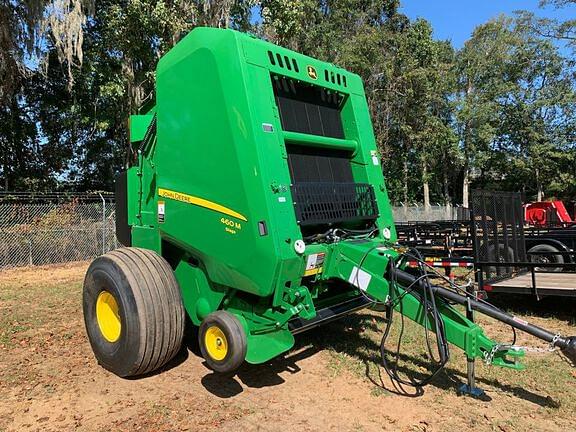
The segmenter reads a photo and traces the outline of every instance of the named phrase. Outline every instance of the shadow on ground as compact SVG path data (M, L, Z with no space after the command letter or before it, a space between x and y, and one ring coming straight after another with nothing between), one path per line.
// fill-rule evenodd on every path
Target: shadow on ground
M285 355L274 359L265 364L257 365L244 364L235 375L226 375L210 372L202 378L202 384L210 392L219 398L231 398L243 392L243 385L250 388L259 388L280 385L286 382L280 374L287 372L294 374L300 372L299 362L323 350L329 350L345 354L364 363L366 378L384 393L395 394L410 397L418 397L424 393L423 389L399 384L382 376L381 370L380 345L368 336L364 330L368 329L377 332L382 332L385 318L366 313L358 313L350 315L339 321L320 327L297 336L295 347ZM543 407L557 408L559 403L547 396L543 396L521 387L502 383L496 380L479 377L475 380L479 386L490 386L499 390ZM400 354L398 370L401 374L420 380L424 378L431 365L424 356L417 356L409 354ZM448 367L433 379L430 385L443 390L456 389L467 379L461 371ZM487 395L484 400L490 399Z

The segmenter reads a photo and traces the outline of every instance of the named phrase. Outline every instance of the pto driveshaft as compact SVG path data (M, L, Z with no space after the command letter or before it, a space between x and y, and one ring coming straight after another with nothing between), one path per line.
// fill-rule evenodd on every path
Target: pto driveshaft
M434 294L443 299L465 306L536 337L550 343L552 346L560 348L563 354L576 365L576 336L564 337L546 330L538 326L529 323L505 312L489 304L455 292L437 285L432 285L431 287ZM396 280L403 286L411 286L419 291L426 289L424 280L419 280L414 276L404 271L395 268L390 270L394 272Z

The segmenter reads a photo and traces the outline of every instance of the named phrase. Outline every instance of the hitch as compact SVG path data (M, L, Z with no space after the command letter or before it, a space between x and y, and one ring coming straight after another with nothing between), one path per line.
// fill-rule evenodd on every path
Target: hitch
M491 365L519 370L525 369L525 366L520 362L525 356L525 352L522 348L513 346L496 344L490 352L491 353L486 354L485 361L486 365Z

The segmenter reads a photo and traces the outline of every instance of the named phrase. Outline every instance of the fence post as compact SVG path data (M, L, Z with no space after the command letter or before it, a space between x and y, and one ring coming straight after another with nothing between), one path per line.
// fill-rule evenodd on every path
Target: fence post
M32 266L33 264L32 246L32 244L31 233L29 229L28 244L29 242L29 266Z
M27 225L26 229L28 233L28 237L29 255L29 266L33 266L32 241L32 231L30 226L32 221L30 215L30 209L26 212L27 218Z
M102 201L102 254L106 254L106 203L101 193L98 193Z

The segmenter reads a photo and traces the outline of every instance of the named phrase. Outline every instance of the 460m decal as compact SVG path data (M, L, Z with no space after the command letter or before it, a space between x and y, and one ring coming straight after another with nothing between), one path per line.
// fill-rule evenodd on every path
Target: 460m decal
M229 208L208 200L183 193L161 188L158 188L158 196L191 204L205 208L230 216L234 217L243 221L247 221L247 218L243 215Z

